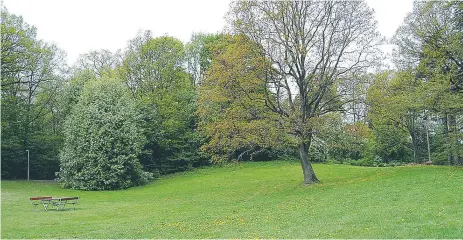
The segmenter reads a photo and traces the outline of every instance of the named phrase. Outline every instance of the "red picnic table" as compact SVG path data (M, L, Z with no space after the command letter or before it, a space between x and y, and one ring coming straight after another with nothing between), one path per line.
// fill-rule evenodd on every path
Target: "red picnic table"
M79 197L59 197L44 196L40 197L31 197L30 200L31 203L34 207L34 211L38 210L36 209L37 205L42 204L44 208L45 211L47 211L49 206L55 207L57 211L58 210L65 210L66 208L65 209L66 204L71 204L73 205L73 209L75 210L75 206L79 201Z

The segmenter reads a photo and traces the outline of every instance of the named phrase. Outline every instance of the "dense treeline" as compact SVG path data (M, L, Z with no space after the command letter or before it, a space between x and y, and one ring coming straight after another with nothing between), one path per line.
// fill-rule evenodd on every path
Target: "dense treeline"
M120 189L144 183L161 175L185 170L214 163L238 160L269 160L279 158L292 158L301 160L305 183L318 182L310 162L335 162L371 166L408 163L463 165L463 4L457 1L441 2L415 2L413 12L408 15L392 40L397 47L393 55L395 70L378 70L383 59L378 47L385 42L377 32L372 10L363 2L234 2L227 16L228 32L221 34L193 34L191 41L185 44L171 36L153 37L149 31L139 32L124 49L114 53L107 50L92 51L81 55L74 66L67 66L64 60L65 53L53 45L37 39L35 28L3 8L1 16L1 76L2 110L1 176L5 179L22 179L26 177L28 149L30 154L31 179L59 179L65 187L93 190Z
M63 140L60 127L60 122L64 116L62 115L61 108L57 108L60 101L60 92L64 89L63 80L66 74L62 52L55 46L36 39L36 29L24 22L22 18L10 14L4 9L1 14L1 36L2 40L1 55L1 76L2 98L1 107L2 119L2 140L1 144L2 178L26 178L26 149L30 150L30 157L35 160L31 162L31 178L54 178L54 172L59 171L59 152Z
M113 53L107 50L94 51L81 55L74 66L66 66L62 51L53 46L36 39L36 29L23 22L22 18L11 14L5 8L2 13L2 177L8 179L25 178L27 169L27 149L30 153L31 179L55 179L57 171L66 186L90 189L105 189L131 186L131 183L104 183L100 186L98 182L108 182L111 174L103 165L104 161L120 158L119 165L126 168L135 160L147 174L142 174L144 180L164 174L187 170L196 167L209 164L208 156L199 150L204 140L197 130L195 83L200 79L194 79L193 70L185 71L194 67L202 75L207 67L208 57L207 43L217 39L216 35L195 34L191 43L186 46L178 40L169 36L153 38L148 30L139 34L127 44L126 50ZM117 104L116 98L132 102L129 108ZM93 188L85 185L82 181L89 181L94 178ZM139 130L122 129L127 123ZM82 177L81 183L75 182L78 175ZM128 97L122 97L120 91L128 93ZM95 171L103 175L94 179ZM116 164L110 164L114 169ZM86 173L84 169L92 170Z

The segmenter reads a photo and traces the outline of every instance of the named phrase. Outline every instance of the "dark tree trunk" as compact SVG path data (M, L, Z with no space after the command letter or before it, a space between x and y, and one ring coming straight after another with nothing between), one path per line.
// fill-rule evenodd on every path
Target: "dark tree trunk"
M457 135L458 133L456 115L454 114L450 114L452 115L448 115L448 136L450 144L450 149L451 149L450 153L451 163L453 165L459 165L459 159L460 157L458 153L457 149L459 145L459 141Z
M413 149L413 153L414 161L415 163L419 162L417 160L417 149L418 149L417 145L417 141L416 137L414 133L410 131L411 133L412 143Z
M445 126L444 131L446 139L448 154L448 161L449 165L457 165L458 163L458 155L455 150L455 148L458 144L458 140L455 136L456 132L456 119L455 115L451 114L446 114L445 121Z
M319 181L316 176L311 164L309 160L308 151L310 147L310 139L308 143L302 140L299 146L300 148L300 158L304 179L304 184L305 184L309 185L314 183L318 183Z

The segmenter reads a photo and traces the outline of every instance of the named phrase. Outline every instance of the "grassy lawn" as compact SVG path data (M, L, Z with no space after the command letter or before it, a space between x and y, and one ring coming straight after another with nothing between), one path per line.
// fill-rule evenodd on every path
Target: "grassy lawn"
M381 168L371 168L342 165L314 165L315 171L322 182L314 186L302 186L302 175L299 164L295 162L269 162L265 163L251 163L202 169L166 177L149 185L121 191L89 192L63 189L54 183L15 181L1 181L1 238L8 238L463 238L463 169L454 167L416 166ZM41 195L66 196L80 196L81 200L75 210L58 211L52 210L34 212L28 198Z

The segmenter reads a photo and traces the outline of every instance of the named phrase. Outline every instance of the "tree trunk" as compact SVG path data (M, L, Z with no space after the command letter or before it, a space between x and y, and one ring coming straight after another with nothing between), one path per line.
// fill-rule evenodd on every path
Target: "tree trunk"
M458 146L458 139L456 136L457 132L456 125L456 116L453 114L448 114L447 117L447 140L449 152L449 161L450 165L457 165L458 163L458 155L456 151L456 147Z
M431 159L430 145L429 134L429 123L427 123L426 128L426 138L427 144L428 160L430 162L432 162Z
M413 150L413 154L414 162L417 163L417 157L416 159L417 151L417 147L416 138L413 132L411 131L410 130L411 135Z
M449 138L451 152L452 164L455 165L459 165L460 161L459 160L460 157L458 151L459 143L458 132L457 123L457 119L455 114L452 114L448 116L448 122L449 128L448 126Z
M444 129L444 135L446 148L447 156L448 165L452 165L452 157L450 148L449 133L448 115L449 114L445 114L443 119Z
M314 183L318 183L319 181L316 176L311 164L309 160L308 151L310 146L310 142L306 143L302 138L299 148L300 146L300 158L304 179L304 184L305 184L309 185Z

